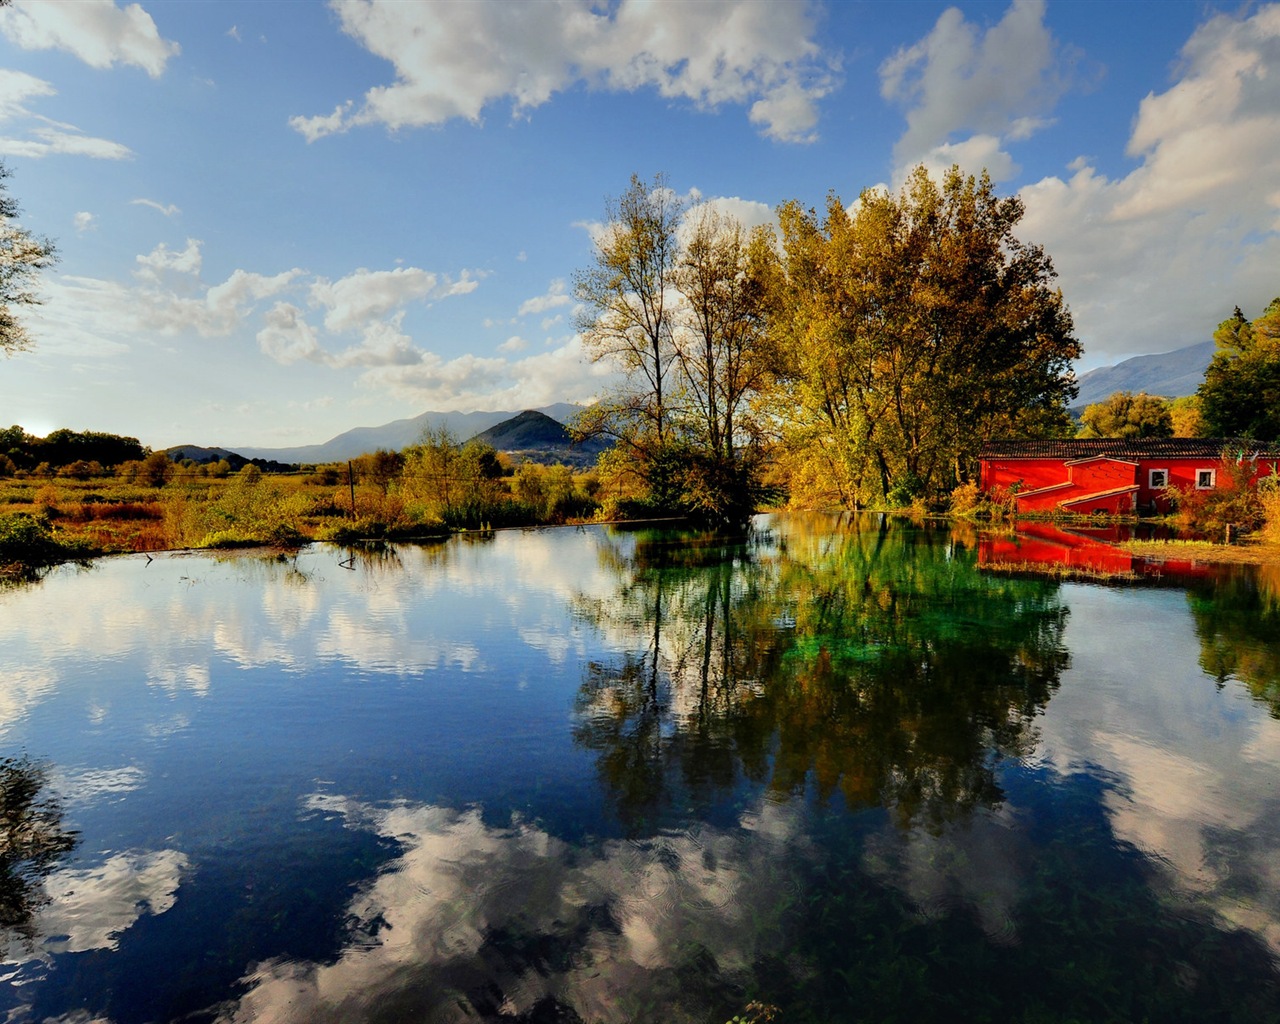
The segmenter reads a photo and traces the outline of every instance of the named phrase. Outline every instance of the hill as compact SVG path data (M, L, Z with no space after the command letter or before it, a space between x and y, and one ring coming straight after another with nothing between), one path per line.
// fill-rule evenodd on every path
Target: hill
M558 462L584 468L594 465L599 454L610 445L596 438L579 444L574 444L570 434L562 423L540 411L526 410L481 432L472 439L491 445L497 450L528 461L550 464Z
M393 421L380 426L355 428L338 435L323 443L289 448L267 448L245 447L236 450L243 456L292 463L310 463L341 462L378 449L399 450L418 441L425 429L444 427L461 439L466 439L515 416L513 411L475 411L466 413L430 411L412 418ZM555 419L566 420L581 408L570 403L558 403L537 410Z
M1135 357L1111 366L1098 368L1079 376L1079 395L1072 408L1077 411L1088 405L1102 401L1117 391L1141 392L1167 397L1177 397L1194 394L1202 381L1216 347L1212 340L1169 352Z

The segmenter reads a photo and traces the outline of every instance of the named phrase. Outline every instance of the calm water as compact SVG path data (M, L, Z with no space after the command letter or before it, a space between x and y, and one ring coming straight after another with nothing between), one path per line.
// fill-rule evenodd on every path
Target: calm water
M6 945L0 1016L6 1022L684 1021L721 1024L755 999L778 1006L780 1021L1280 1021L1280 586L1251 574L1130 590L1009 578L978 571L974 533L888 521L796 517L760 520L745 540L596 528L517 532L359 553L318 545L296 556L116 558L0 593L1 945Z

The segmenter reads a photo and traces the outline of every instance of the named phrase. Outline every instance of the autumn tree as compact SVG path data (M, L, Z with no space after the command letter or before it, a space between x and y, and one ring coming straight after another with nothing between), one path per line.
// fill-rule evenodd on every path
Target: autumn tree
M648 184L634 174L626 193L606 202L605 223L595 240L592 265L575 275L575 294L582 306L577 325L590 358L615 362L625 373L619 388L589 409L577 425L580 432L604 434L615 438L643 467L642 473L659 503L673 503L675 466L668 451L670 374L675 357L672 304L679 258L678 229L684 206L660 175Z
M1201 412L1201 401L1198 394L1174 397L1169 403L1170 413L1174 437L1205 437Z
M1103 401L1086 406L1081 415L1081 428L1076 436L1083 438L1153 438L1173 436L1173 423L1170 403L1164 399L1141 392L1136 395L1125 390L1113 394Z
M1250 323L1237 306L1233 316L1222 322L1214 333L1217 349L1198 391L1204 432L1209 436L1246 437L1268 441L1280 438L1280 301L1280 297L1272 300L1260 316Z
M40 272L56 263L56 248L50 239L35 236L15 223L20 211L16 200L8 194L4 181L13 173L0 162L0 350L9 355L28 348L32 339L18 317L17 307L39 304L40 300L34 289Z
M1020 241L1012 232L1024 213L1021 199L996 197L988 177L963 176L955 166L937 183L919 166L896 196L881 190L865 190L851 210L831 194L823 216L789 202L779 209L785 269L781 299L771 325L779 358L775 416L786 425L793 493L801 502L855 506L872 501L898 503L952 487L973 472L980 443L995 436L1059 435L1069 428L1064 408L1077 391L1070 365L1081 351L1050 260L1041 247Z
M592 359L613 361L624 373L621 385L575 421L576 432L615 437L620 450L608 460L620 472L637 473L645 484L651 509L686 512L720 522L739 521L753 509L760 440L748 417L751 402L766 377L767 365L756 354L766 329L765 308L771 290L766 281L777 261L768 233L746 231L741 224L706 205L687 212L660 175L648 184L633 176L627 193L606 205L606 225L598 235L592 266L577 276L574 291L583 305L577 326Z

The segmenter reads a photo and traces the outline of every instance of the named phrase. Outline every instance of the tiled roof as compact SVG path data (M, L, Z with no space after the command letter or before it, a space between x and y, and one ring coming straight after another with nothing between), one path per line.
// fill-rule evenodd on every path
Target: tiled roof
M1242 452L1246 458L1258 457L1269 459L1280 459L1280 443L1261 443L1235 438L1156 438L1134 439L1095 438L1089 439L995 440L983 445L979 453L980 459L1057 458L1068 460L1104 456L1126 459L1151 458L1192 458L1218 461L1226 451L1237 458Z

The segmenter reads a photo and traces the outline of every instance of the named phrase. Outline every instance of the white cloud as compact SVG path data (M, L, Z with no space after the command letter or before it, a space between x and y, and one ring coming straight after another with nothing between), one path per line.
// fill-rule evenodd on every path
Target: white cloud
M814 23L808 3L766 4L744 0L682 5L655 4L631 0L607 7L581 0L550 4L503 3L422 5L336 0L332 4L346 33L372 53L389 61L397 71L394 83L368 89L359 105L349 99L328 115L292 118L290 124L310 141L360 125L383 124L391 130L441 124L456 117L478 122L488 104L508 98L517 116L548 102L554 94L580 84L613 91L657 90L660 95L710 109L729 103L750 106L750 117L766 136L785 141L807 141L813 137L817 101L833 87L833 68L813 39Z
M56 96L56 90L50 83L25 73L8 69L0 69L0 122L29 114L24 104L29 98Z
M83 155L103 159L128 159L133 153L122 144L86 135L73 125L52 121L34 114L25 105L28 99L54 96L57 92L50 83L18 71L0 69L0 123L21 119L35 119L40 125L30 129L28 138L0 137L0 156L13 156L37 159L53 154ZM0 19L5 12L0 7Z
M152 208L167 217L172 217L182 211L174 204L163 204L155 200L144 198L138 198L130 201L130 205L140 205Z
M266 314L264 327L258 332L257 339L263 352L277 362L286 365L303 360L315 360L321 357L322 352L314 328L306 322L304 312L291 303L279 302Z
M135 274L142 280L158 282L167 274L198 275L201 269L202 261L200 250L201 242L188 237L186 248L180 252L171 251L166 244L161 243L147 255L138 255L135 259L139 267Z
M443 298L473 291L478 282L465 270L456 281L416 267L400 267L389 271L372 271L362 268L334 282L324 279L317 280L311 289L311 300L326 310L324 320L327 330L338 332L364 326L371 318L380 317L411 302Z
M73 221L75 229L79 234L89 230L96 229L96 219L93 213L85 211L79 211L74 216Z
M1127 149L1141 163L1126 176L1110 180L1085 159L1074 161L1070 178L1049 177L1021 190L1027 213L1017 233L1044 246L1054 259L1090 363L1171 349L1205 340L1236 303L1256 316L1276 291L1275 268L1280 265L1280 200L1274 184L1280 177L1280 5L1270 5L1249 16L1218 15L1200 27L1184 47L1179 78L1167 91L1143 99Z
M526 350L529 346L529 342L517 335L509 338L504 342L498 346L498 351L506 353L514 353Z
M551 349L514 361L496 357L463 356L447 361L433 353L425 353L419 365L375 368L361 378L362 386L391 393L417 406L447 411L487 409L532 408L560 401L587 402L599 396L613 377L614 370L605 363L591 364L586 358L576 335Z
M570 304L573 300L567 293L567 286L564 279L557 279L552 281L547 293L541 296L531 298L522 303L518 311L519 316L546 312L555 308Z
M0 10L0 31L12 42L25 50L58 49L71 53L93 68L108 68L118 63L139 67L155 78L162 73L169 58L181 52L178 43L162 39L151 16L137 2L121 9L111 0L79 0L73 3L51 3L46 0L18 0L12 7Z
M7 138L0 139L0 155L37 159L56 154L87 156L92 158L118 160L127 159L134 155L128 147L110 140L85 135L74 128L48 126L32 129L30 133L35 139L23 139Z
M350 348L338 355L325 359L329 364L337 367L354 366L409 366L421 363L425 353L414 345L412 339L402 331L403 311L387 321L375 321L366 325L363 331L361 344Z
M737 197L718 197L702 200L699 195L685 213L684 224L692 222L703 209L711 209L738 222L748 231L759 226L776 225L776 219L773 208L767 204Z
M1044 24L1045 0L1014 0L1001 21L982 34L955 6L944 11L927 38L890 56L880 67L882 96L907 107L907 130L895 147L895 161L901 178L903 170L921 161L939 163L938 149L971 132L994 138L1021 140L1046 122L1039 115L1057 102L1069 83L1058 46ZM1010 158L1000 153L996 162L1002 167L1011 167Z

